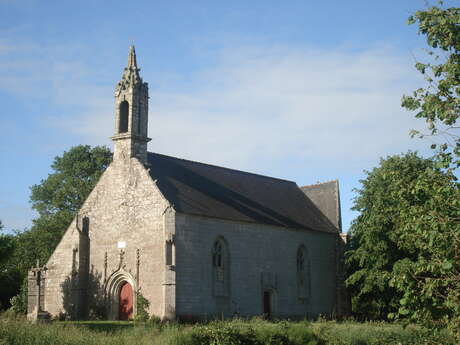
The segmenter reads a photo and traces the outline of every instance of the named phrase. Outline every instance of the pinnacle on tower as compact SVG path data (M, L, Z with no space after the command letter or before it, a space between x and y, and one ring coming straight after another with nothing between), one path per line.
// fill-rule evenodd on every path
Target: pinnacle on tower
M135 49L134 45L131 45L130 48L130 50L128 58L128 64L127 68L130 69L137 69L137 65Z
M136 55L135 51L135 47L132 45L129 52L128 57L128 65L124 69L122 77L116 88L116 92L130 88L134 88L144 83L141 78L139 73L140 69L137 65Z
M111 138L114 142L114 161L136 158L147 166L147 142L151 140L147 137L148 123L148 84L142 80L139 73L140 69L137 65L135 47L132 45L129 50L127 67L124 68L122 77L115 87L115 135Z

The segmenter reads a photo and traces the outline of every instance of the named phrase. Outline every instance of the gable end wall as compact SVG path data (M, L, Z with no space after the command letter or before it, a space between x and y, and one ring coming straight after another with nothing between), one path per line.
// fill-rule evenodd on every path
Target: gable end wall
M87 300L83 302L89 305L86 313L90 312L89 308L100 308L100 303L104 303L104 285L113 274L122 272L132 278L144 297L150 302L149 312L161 316L164 311L164 292L162 287L164 278L164 213L169 204L162 195L144 167L136 158L123 161L113 162L107 169L75 218L47 263L47 274L45 293L45 310L54 316L64 313L75 318L75 308L79 301L78 290L81 279L72 267L78 272L81 247L80 235L77 228L81 229L82 217L89 217L89 254ZM117 310L111 312L107 305L103 307L109 311L108 318L116 317ZM125 242L125 247L120 250L118 242Z

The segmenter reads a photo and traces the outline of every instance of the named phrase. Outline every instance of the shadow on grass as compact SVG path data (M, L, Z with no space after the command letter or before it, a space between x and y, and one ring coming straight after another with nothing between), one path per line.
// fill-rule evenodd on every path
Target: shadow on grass
M60 324L72 325L78 327L85 328L94 331L110 333L126 330L134 328L135 323L131 321L59 321Z

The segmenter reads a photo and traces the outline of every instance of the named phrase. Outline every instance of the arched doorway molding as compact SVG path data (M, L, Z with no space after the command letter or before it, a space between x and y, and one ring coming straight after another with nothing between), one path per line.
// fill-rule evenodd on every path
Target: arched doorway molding
M113 320L117 320L119 317L119 298L120 290L124 282L128 282L131 286L133 291L133 315L135 316L137 313L137 297L136 291L138 291L137 285L134 279L130 273L122 269L111 274L106 283L105 289L108 303L108 319Z

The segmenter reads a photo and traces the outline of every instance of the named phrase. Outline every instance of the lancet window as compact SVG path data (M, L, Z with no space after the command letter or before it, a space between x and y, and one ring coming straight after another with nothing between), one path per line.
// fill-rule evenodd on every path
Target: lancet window
M223 238L219 238L214 242L212 256L213 285L213 290L214 296L228 296L230 287L230 261L228 245Z
M296 264L297 272L297 276L298 298L308 300L310 296L310 284L311 280L310 273L310 263L307 250L305 246L301 244L297 251Z

